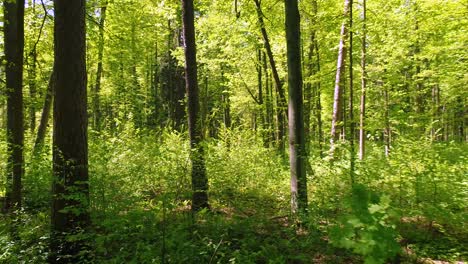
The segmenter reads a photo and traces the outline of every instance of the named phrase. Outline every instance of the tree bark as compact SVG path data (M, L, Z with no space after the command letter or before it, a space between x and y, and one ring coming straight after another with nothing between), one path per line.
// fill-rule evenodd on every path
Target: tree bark
M80 0L70 1L66 0L54 0L55 29L54 33L55 39L55 62L54 121L53 146L53 167L52 200L50 259L50 263L74 263L83 262L88 256L88 250L85 236L82 234L88 229L90 222L89 209L88 156L87 134L88 120L87 115L86 64L85 51L86 53L85 16L86 0ZM68 237L73 235L73 241Z
M188 106L188 125L190 138L192 170L192 189L193 193L192 200L192 211L196 212L205 208L209 208L208 199L208 181L206 171L204 156L204 150L202 144L203 139L201 123L199 114L200 110L199 95L197 76L196 44L195 39L194 12L194 7L193 0L182 0L182 8L183 28L185 43L185 65L186 87Z
M345 20L341 27L341 37L339 45L338 55L336 76L335 81L334 98L332 118L331 137L330 144L331 142L331 150L330 152L332 156L334 151L336 141L338 141L340 131L342 127L343 115L342 111L343 99L344 77L345 70L346 42L347 37L348 33L347 24ZM349 10L350 0L344 0L344 17L347 18Z
M291 207L293 213L307 211L307 187L306 168L307 156L305 142L303 106L303 85L301 64L300 33L300 17L297 0L285 0L286 29L287 49L288 73L289 99L288 109L289 131L290 164L291 182Z
M6 62L6 86L7 108L7 151L8 155L7 166L7 183L5 205L5 209L10 210L16 210L21 208L22 192L22 179L24 172L24 158L23 154L24 142L24 135L23 96L22 92L23 80L24 38L24 0L19 0L15 1L3 1L4 17L5 24L3 24L4 36L4 50Z

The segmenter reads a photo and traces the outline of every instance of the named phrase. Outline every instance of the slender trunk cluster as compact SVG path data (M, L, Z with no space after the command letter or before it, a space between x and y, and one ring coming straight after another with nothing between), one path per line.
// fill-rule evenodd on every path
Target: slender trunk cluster
M254 0L256 7L258 19L260 26L261 31L264 42L264 44L268 57L277 94L277 122L278 120L277 129L278 150L283 153L284 149L285 127L286 119L285 121L286 109L286 100L285 93L283 87L283 83L280 78L277 69L273 54L271 48L271 46L263 18L263 13L261 9L261 5L259 0Z

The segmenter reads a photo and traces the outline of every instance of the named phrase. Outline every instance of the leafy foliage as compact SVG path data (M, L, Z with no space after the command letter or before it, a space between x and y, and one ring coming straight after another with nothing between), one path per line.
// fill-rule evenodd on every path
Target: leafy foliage
M355 185L352 189L351 197L348 198L346 208L350 210L349 214L345 216L338 222L338 226L332 230L332 243L344 248L351 249L356 253L363 255L366 264L373 264L384 263L389 259L394 258L400 251L400 247L396 240L397 236L396 225L392 223L392 219L395 219L396 214L390 207L390 196L384 196L380 197L375 193L371 192L363 185Z

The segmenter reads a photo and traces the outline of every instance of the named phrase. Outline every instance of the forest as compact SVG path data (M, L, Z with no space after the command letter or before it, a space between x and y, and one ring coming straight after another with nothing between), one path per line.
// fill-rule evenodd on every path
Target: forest
M468 62L468 2L464 0L26 0L2 0L0 20L0 263L239 263L376 263L468 263L468 160L467 134Z

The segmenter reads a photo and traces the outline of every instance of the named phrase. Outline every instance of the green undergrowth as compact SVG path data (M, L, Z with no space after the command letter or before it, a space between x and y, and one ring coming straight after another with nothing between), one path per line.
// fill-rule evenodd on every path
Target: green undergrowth
M401 139L393 147L390 157L385 157L381 146L377 143L369 142L366 160L356 164L355 185L351 184L347 151L345 147L340 151L342 156L332 161L312 155L309 160L314 173L309 173L309 211L301 223L293 219L290 214L288 162L272 149L264 148L260 139L250 132L240 131L225 131L219 138L206 141L206 163L210 186L209 194L211 210L194 215L190 211L190 172L189 147L186 135L167 131L155 134L128 128L117 135L104 133L90 133L89 147L92 227L95 263L364 263L416 263L423 258L448 261L467 260L467 174L466 145L451 143L412 142ZM33 159L27 153L24 186L24 209L15 225L3 214L0 221L0 263L44 263L47 257L51 166L50 147L47 143L41 153ZM17 239L10 238L11 226L17 226ZM1 172L4 176L4 161L0 158Z

